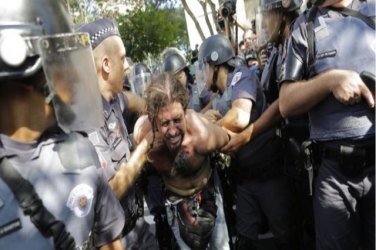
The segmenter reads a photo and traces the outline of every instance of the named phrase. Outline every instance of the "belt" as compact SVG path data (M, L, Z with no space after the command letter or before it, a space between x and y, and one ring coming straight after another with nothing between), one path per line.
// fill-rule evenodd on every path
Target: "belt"
M356 160L363 161L361 165L368 166L375 164L375 144L367 145L342 145L330 146L321 144L320 146L323 159L324 158L338 161L342 161L346 162L346 159Z

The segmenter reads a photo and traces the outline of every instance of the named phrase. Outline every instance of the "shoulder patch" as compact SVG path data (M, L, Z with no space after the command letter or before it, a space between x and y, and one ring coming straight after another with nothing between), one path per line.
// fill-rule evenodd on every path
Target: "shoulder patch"
M93 201L94 196L93 189L93 188L86 184L79 184L70 192L66 205L77 217L84 217L88 215L90 211Z
M237 72L233 77L231 82L231 86L233 86L241 79L242 73L243 72Z
M93 144L94 145L98 145L100 142L99 137L97 132L92 132L88 134L89 141L90 140Z

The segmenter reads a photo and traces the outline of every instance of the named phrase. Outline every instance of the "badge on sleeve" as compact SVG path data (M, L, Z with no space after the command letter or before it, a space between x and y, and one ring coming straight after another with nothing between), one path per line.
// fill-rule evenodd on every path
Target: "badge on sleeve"
M237 72L232 79L231 84L231 86L233 86L241 79L242 73L243 72Z
M69 197L66 204L74 213L77 217L84 217L88 215L90 211L93 201L94 195L92 187L86 184L79 184L70 192Z

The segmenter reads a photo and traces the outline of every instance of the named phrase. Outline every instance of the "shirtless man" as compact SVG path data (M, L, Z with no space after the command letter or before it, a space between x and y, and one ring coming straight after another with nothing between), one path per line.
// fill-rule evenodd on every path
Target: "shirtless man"
M134 135L137 144L148 134L153 134L154 139L149 154L150 161L162 177L166 189L167 205L167 212L170 225L181 249L206 249L209 243L210 249L229 249L229 239L223 211L223 204L219 188L219 182L209 157L210 153L220 148L228 142L229 138L225 130L211 123L199 114L187 109L189 98L185 88L169 75L165 73L160 75L154 79L146 92L147 114L139 118L135 126Z

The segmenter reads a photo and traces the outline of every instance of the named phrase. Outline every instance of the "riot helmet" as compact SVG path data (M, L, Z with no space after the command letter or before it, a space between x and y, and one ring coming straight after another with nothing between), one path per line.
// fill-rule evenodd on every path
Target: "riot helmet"
M149 85L151 81L151 72L148 67L144 64L143 63L139 63L133 65L129 74L128 77L132 92L142 97L143 96L145 91Z
M206 85L210 84L210 88L215 92L215 85L211 81L209 84L209 80L212 81L212 79L209 79L209 71L210 65L218 66L224 64L234 68L238 66L238 62L235 58L234 50L233 50L231 42L223 35L214 35L204 40L199 49L198 56L198 67L196 70L196 80L198 85Z
M46 99L47 103L52 103L56 119L60 127L65 131L88 129L102 125L102 108L93 57L91 50L89 36L85 33L74 33L72 29L73 25L62 1L38 0L29 1L23 0L2 0L0 4L1 13L0 18L0 80L11 81L31 77L43 69L46 80Z
M258 60L256 52L254 50L250 50L245 56L246 63L248 67L250 67L258 63Z
M294 17L298 15L303 2L303 0L260 0L260 5L256 14L256 30L258 37L257 43L258 47L263 47L268 42L277 42L282 34L286 24L284 18L284 16L288 13Z
M280 10L283 12L290 12L299 9L302 4L303 1L301 0L260 0L261 6L261 11L265 12L267 11L276 10Z
M198 55L198 59L200 63L205 63L216 66L224 63L228 63L231 67L233 64L233 59L235 56L231 43L225 36L221 35L214 35L204 40L199 49Z
M186 67L187 67L185 59L179 54L171 54L164 59L163 66L163 71L166 72L170 73L174 75L178 73L184 69Z

